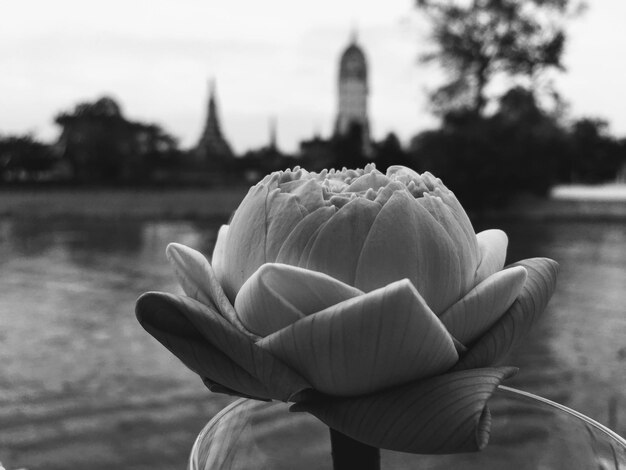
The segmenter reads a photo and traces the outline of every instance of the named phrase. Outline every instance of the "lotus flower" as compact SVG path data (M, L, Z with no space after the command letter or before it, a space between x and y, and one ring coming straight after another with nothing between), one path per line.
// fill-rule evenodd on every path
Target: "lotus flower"
M513 368L495 367L527 332L543 311L555 287L558 263L544 258L527 259L503 269L508 238L500 229L475 233L468 217L453 193L430 173L419 174L408 168L392 165L384 175L369 164L365 169L310 173L302 169L273 173L251 188L229 223L220 228L211 263L200 253L183 245L171 244L166 251L187 296L147 292L137 302L137 316L143 327L205 380L211 390L240 396L296 402L291 409L310 412L332 428L372 446L410 452L433 453L463 452L482 448L488 440L490 420L486 402L500 382L515 372Z

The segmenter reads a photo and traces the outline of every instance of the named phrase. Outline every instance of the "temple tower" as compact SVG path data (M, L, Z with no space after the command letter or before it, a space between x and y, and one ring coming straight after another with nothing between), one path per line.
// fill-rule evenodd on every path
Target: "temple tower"
M367 63L364 53L357 43L356 33L353 33L350 43L341 56L339 65L338 88L338 110L335 127L335 136L347 136L357 125L360 131L363 147L366 152L370 147L370 134L367 105L368 90L367 71Z
M206 120L203 132L196 148L196 154L201 161L208 162L214 159L233 158L233 152L229 144L222 133L220 124L216 99L215 82L212 78L209 83L209 96L207 114Z

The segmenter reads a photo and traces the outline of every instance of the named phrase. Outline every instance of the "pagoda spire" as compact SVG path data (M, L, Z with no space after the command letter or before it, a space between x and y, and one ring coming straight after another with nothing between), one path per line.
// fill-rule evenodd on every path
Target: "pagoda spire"
M215 93L216 86L214 77L209 80L209 97L208 104L207 121L205 127L205 134L208 132L216 136L221 137L221 132L217 107Z
M353 22L350 35L350 44L357 44L358 40L358 28L356 24L356 22Z
M222 133L219 118L216 91L216 82L214 78L209 79L209 94L206 120L203 132L196 149L196 152L201 159L206 160L210 160L216 158L232 157L233 153L229 144Z

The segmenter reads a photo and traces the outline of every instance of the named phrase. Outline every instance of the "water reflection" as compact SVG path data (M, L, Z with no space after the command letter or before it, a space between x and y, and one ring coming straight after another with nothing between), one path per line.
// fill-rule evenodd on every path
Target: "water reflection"
M502 225L510 237L509 261L538 255L550 257L559 261L560 271L557 289L541 327L534 330L532 338L523 345L510 360L523 367L515 385L551 397L581 411L599 421L617 427L623 434L626 429L626 359L623 351L626 344L626 290L626 222L587 223L583 222L518 223L509 222Z
M140 328L132 313L137 296L148 289L180 292L163 253L167 244L175 240L210 254L221 220L202 222L140 222L55 220L44 224L22 220L0 220L0 364L0 459L6 466L50 469L86 466L79 455L92 455L88 468L126 467L136 463L155 468L182 468L195 434L215 411L222 407L229 399L207 393L199 380ZM507 362L521 368L511 385L561 401L606 424L617 422L618 431L626 432L626 314L626 224L565 222L534 224L491 220L484 227L500 226L510 237L509 261L535 256L549 256L562 264L559 283L545 320ZM99 466L93 466L93 454L99 456ZM610 419L609 403L617 404Z
M41 255L52 249L64 248L70 253L93 253L116 254L124 253L134 256L141 252L143 254L154 254L154 249L161 249L168 240L175 240L201 250L210 250L215 242L216 233L215 228L226 221L221 219L210 221L182 222L116 221L117 220L56 219L43 222L27 219L0 221L0 239L3 251L28 256Z

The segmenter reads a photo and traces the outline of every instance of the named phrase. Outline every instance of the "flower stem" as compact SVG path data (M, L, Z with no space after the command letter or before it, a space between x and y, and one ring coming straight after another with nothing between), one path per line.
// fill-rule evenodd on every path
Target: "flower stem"
M380 453L379 449L357 441L331 428L330 429L331 448L334 470L356 469L365 470L380 470Z

